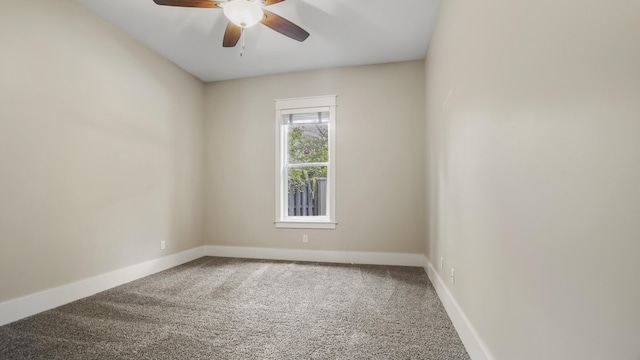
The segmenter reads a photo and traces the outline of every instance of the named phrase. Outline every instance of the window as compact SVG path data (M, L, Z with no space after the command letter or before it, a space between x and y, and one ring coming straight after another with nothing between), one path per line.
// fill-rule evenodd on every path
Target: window
M276 100L276 225L281 228L316 228L335 229L335 144L336 122L336 96L313 97Z

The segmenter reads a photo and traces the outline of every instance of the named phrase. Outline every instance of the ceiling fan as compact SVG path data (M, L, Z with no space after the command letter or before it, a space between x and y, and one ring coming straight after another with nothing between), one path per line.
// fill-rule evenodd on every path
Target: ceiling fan
M156 4L161 5L183 7L210 8L219 8L223 9L225 15L229 20L223 39L223 47L235 47L242 35L244 29L253 26L259 22L272 29L288 37L301 42L305 40L309 35L309 33L290 21L263 8L281 2L285 0L153 0Z

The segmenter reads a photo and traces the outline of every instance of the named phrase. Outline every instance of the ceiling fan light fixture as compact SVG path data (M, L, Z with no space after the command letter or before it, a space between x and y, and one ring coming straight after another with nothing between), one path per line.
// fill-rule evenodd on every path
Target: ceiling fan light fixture
M251 27L259 22L264 18L264 14L260 6L255 2L248 0L234 0L225 4L223 10L226 17L233 23L243 28Z

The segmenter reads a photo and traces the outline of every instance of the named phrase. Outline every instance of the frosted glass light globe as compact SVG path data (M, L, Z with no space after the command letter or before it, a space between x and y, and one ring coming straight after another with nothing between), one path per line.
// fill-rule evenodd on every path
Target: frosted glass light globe
M255 2L247 0L233 0L224 5L223 11L226 17L233 23L243 28L250 27L256 24L264 18L264 14L260 6Z

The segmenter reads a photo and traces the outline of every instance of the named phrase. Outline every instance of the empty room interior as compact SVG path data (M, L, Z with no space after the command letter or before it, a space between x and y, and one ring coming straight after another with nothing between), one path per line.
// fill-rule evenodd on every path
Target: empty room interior
M599 359L640 360L640 1L593 1L331 0L204 1L200 0L0 0L0 358L441 359ZM231 7L248 3L260 10L256 26L234 22Z

